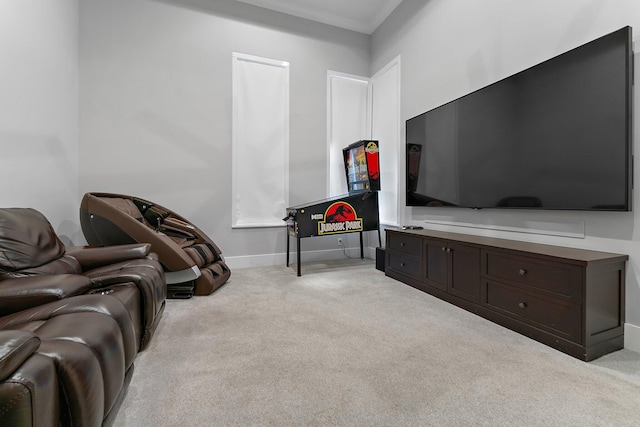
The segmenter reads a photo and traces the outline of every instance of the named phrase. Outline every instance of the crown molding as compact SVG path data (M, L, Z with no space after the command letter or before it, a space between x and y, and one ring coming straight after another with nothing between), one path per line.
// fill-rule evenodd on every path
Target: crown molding
M237 1L255 6L264 8L314 21L369 35L373 33L377 28L393 11L403 0L390 0L385 3L384 7L379 10L372 20L357 19L351 19L338 14L325 12L318 9L304 6L291 1L271 0L237 0Z

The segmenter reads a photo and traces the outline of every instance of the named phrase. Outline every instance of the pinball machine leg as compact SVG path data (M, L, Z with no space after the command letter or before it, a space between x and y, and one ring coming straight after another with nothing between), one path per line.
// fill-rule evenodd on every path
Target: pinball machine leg
M298 277L301 276L301 239L298 235L297 240L297 275Z
M363 232L361 231L359 232L360 238L360 249L361 259L364 259L363 242Z
M290 253L289 255L290 249L290 237L287 229L286 246L286 267L289 267L289 261Z

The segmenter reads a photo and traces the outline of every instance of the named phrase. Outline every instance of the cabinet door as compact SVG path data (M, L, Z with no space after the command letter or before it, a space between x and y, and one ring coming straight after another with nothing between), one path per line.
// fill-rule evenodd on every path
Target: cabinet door
M426 284L447 292L455 296L474 302L479 302L481 285L480 278L481 264L480 250L474 247L458 244L448 241L432 239L425 239L424 253L426 254L425 270L425 280Z
M447 292L449 279L449 254L447 251L447 242L433 239L424 239L424 249L423 253L425 254L425 280L426 284Z
M480 302L480 295L481 283L480 279L481 267L481 258L479 248L463 245L453 244L449 244L446 251L450 256L450 278L448 292L453 295L475 302Z

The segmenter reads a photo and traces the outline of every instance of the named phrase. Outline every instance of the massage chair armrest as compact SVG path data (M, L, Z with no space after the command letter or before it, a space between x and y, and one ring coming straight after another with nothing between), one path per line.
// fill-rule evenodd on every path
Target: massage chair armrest
M71 247L67 249L67 254L77 260L81 266L83 271L86 271L104 266L134 259L141 259L147 257L150 252L151 245L147 243L135 243L130 244L101 247Z
M90 278L81 275L71 274L61 274L57 275L31 276L8 279L0 281L0 316L3 316L65 298L86 293L95 287Z
M187 222L177 218L173 217L168 217L164 219L163 224L166 225L191 233L194 233L196 229L194 226Z
M182 237L188 240L194 240L198 238L198 234L196 231L195 227L188 223L179 219L171 217L166 217L162 222L157 231L163 232L168 235L173 236Z
M40 346L40 339L32 332L20 330L0 330L0 382L8 377L26 361Z

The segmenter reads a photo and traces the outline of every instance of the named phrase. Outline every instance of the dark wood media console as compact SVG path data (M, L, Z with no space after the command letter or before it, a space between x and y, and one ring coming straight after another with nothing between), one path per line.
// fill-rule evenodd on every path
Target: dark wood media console
M386 275L582 360L589 361L624 347L624 307L626 255L428 230L386 230Z

